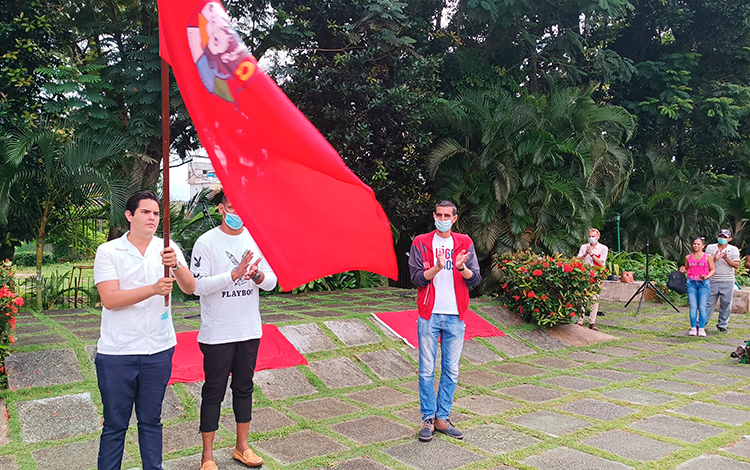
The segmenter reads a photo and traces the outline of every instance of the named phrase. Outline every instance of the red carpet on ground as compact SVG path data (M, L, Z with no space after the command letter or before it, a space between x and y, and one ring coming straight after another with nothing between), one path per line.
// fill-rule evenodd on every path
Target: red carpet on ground
M266 369L279 369L309 364L306 360L283 335L274 324L263 324L263 335L260 342L255 372ZM199 348L197 340L198 331L177 333L177 343L173 357L172 371L169 385L177 382L188 383L204 380L203 361L203 356Z
M371 314L413 348L417 348L418 344L417 322L418 314L417 310L410 310L408 311L375 313ZM504 336L504 333L495 327L472 311L468 310L464 316L466 326L464 339L468 340L474 337L483 337Z

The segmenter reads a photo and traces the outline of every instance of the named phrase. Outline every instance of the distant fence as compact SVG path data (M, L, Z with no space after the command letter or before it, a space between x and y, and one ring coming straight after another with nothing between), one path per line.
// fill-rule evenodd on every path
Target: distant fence
M42 295L43 309L61 309L94 306L99 302L99 297L92 279L73 276L69 272L61 275L54 275L42 279ZM17 293L24 299L24 305L30 308L35 307L37 294L36 285L36 277L30 277L16 278Z

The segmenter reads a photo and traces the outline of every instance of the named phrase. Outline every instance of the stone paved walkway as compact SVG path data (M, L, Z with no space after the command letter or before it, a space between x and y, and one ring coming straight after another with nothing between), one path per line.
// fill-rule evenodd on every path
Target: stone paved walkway
M408 469L613 469L750 470L750 395L750 365L738 365L728 354L750 336L750 317L733 314L728 335L719 333L711 323L708 338L688 338L686 308L679 315L659 304L647 304L637 318L634 307L602 303L601 331L617 338L585 346L567 346L566 335L548 335L520 322L490 299L473 299L471 308L507 333L503 338L476 338L465 345L452 421L466 434L462 442L439 435L429 444L416 440L420 420L417 387L417 354L374 321L371 312L414 309L414 291L383 288L311 295L281 295L261 299L264 322L273 322L308 359L310 366L258 372L251 446L267 460L263 468L292 470L334 468L345 470ZM95 467L102 408L92 360L98 335L99 312L79 309L37 313L23 312L18 320L18 342L7 362L10 389L0 393L7 422L0 421L0 469L87 470ZM163 409L165 470L199 469L198 415L201 384L176 384L168 388ZM214 452L221 470L243 468L230 458L235 435L230 396L226 397ZM179 332L198 328L197 305L174 307L175 326ZM128 433L123 468L139 468L139 452L135 418Z

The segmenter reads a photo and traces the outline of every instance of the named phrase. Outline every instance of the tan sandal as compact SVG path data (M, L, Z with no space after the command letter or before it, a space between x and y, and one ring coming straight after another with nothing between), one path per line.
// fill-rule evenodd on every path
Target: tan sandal
M257 467L261 466L264 462L262 458L256 455L252 449L248 449L242 454L234 447L232 456L234 459L239 461L245 465L251 467Z
M218 470L218 466L216 465L215 461L211 460L212 461L207 461L201 464L200 470Z

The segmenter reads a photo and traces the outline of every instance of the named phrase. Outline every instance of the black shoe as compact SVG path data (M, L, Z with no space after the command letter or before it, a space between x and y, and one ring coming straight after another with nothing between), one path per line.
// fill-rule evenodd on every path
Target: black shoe
M726 327L721 327L717 325L717 328L720 332L725 333L728 331Z
M441 420L443 419L437 419L435 422L435 429L440 432L449 436L456 439L463 439L463 434L457 429L453 426L449 419Z
M427 442L432 440L434 432L434 418L429 418L423 421L423 426L418 435L420 441Z

